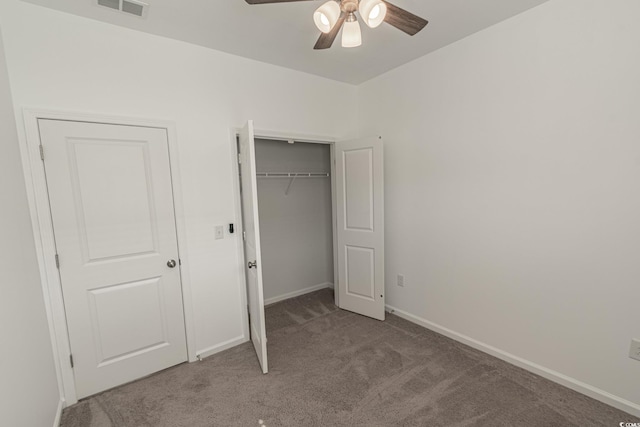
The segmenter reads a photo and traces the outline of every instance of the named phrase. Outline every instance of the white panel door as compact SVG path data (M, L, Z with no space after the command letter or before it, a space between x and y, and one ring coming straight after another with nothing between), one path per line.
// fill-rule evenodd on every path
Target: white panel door
M144 376L187 360L181 284L167 138L165 129L52 120L39 120L56 246L70 340L78 399Z
M381 320L385 320L384 277L384 206L383 141L377 138L349 141L335 143L336 167L337 234L338 290L339 294L337 300L340 308Z
M268 371L264 301L260 236L257 188L254 133L252 120L248 122L239 134L239 144L242 211L244 234L245 272L249 310L250 329L251 337L262 370L265 375Z

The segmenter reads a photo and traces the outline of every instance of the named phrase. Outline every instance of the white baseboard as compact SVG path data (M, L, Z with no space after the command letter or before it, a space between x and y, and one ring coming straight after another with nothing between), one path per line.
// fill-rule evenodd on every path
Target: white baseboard
M213 346L197 351L197 356L199 359L203 359L212 355L244 343L248 341L248 337L240 336L224 342L217 345Z
M299 296L316 291L321 289L328 288L333 288L333 283L327 282L320 284L316 285L303 289L292 292L278 296L266 299L264 300L265 306L281 301Z
M60 425L61 420L62 412L65 406L65 401L62 399L60 399L58 405L55 416L53 424L53 427L59 427Z
M640 405L627 400L563 374L481 342L432 322L391 306L387 305L386 310L402 318L448 337L462 343L514 365L536 374L578 392L626 412L635 416L640 417Z

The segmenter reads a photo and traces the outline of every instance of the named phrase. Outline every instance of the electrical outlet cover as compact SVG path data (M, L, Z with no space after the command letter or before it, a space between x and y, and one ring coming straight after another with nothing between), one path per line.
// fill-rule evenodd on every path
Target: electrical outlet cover
M397 277L397 285L401 287L404 287L405 284L405 280L404 275L400 274L398 274Z

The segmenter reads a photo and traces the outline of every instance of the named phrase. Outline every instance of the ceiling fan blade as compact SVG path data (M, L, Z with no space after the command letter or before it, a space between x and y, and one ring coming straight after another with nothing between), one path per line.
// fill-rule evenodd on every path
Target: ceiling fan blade
M428 23L428 21L403 9L385 1L387 8L387 13L384 21L402 31L412 36L416 34L424 28Z
M330 48L338 34L344 23L346 19L347 14L343 12L340 16L338 20L332 29L329 33L322 33L319 38L314 47L315 50L320 50Z
M289 2L310 1L312 0L246 0L247 3L251 5L262 4L278 3Z

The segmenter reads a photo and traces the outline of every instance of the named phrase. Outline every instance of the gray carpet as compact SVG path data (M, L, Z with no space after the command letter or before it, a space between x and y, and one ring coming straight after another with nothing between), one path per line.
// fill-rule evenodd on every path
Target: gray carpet
M332 290L324 290L269 306L266 310L270 374L261 375L251 343L244 344L196 363L180 365L143 379L94 396L64 410L61 425L65 427L220 426L500 426L617 426L622 422L640 422L637 418L577 393L392 315L383 323L337 309L334 305Z

